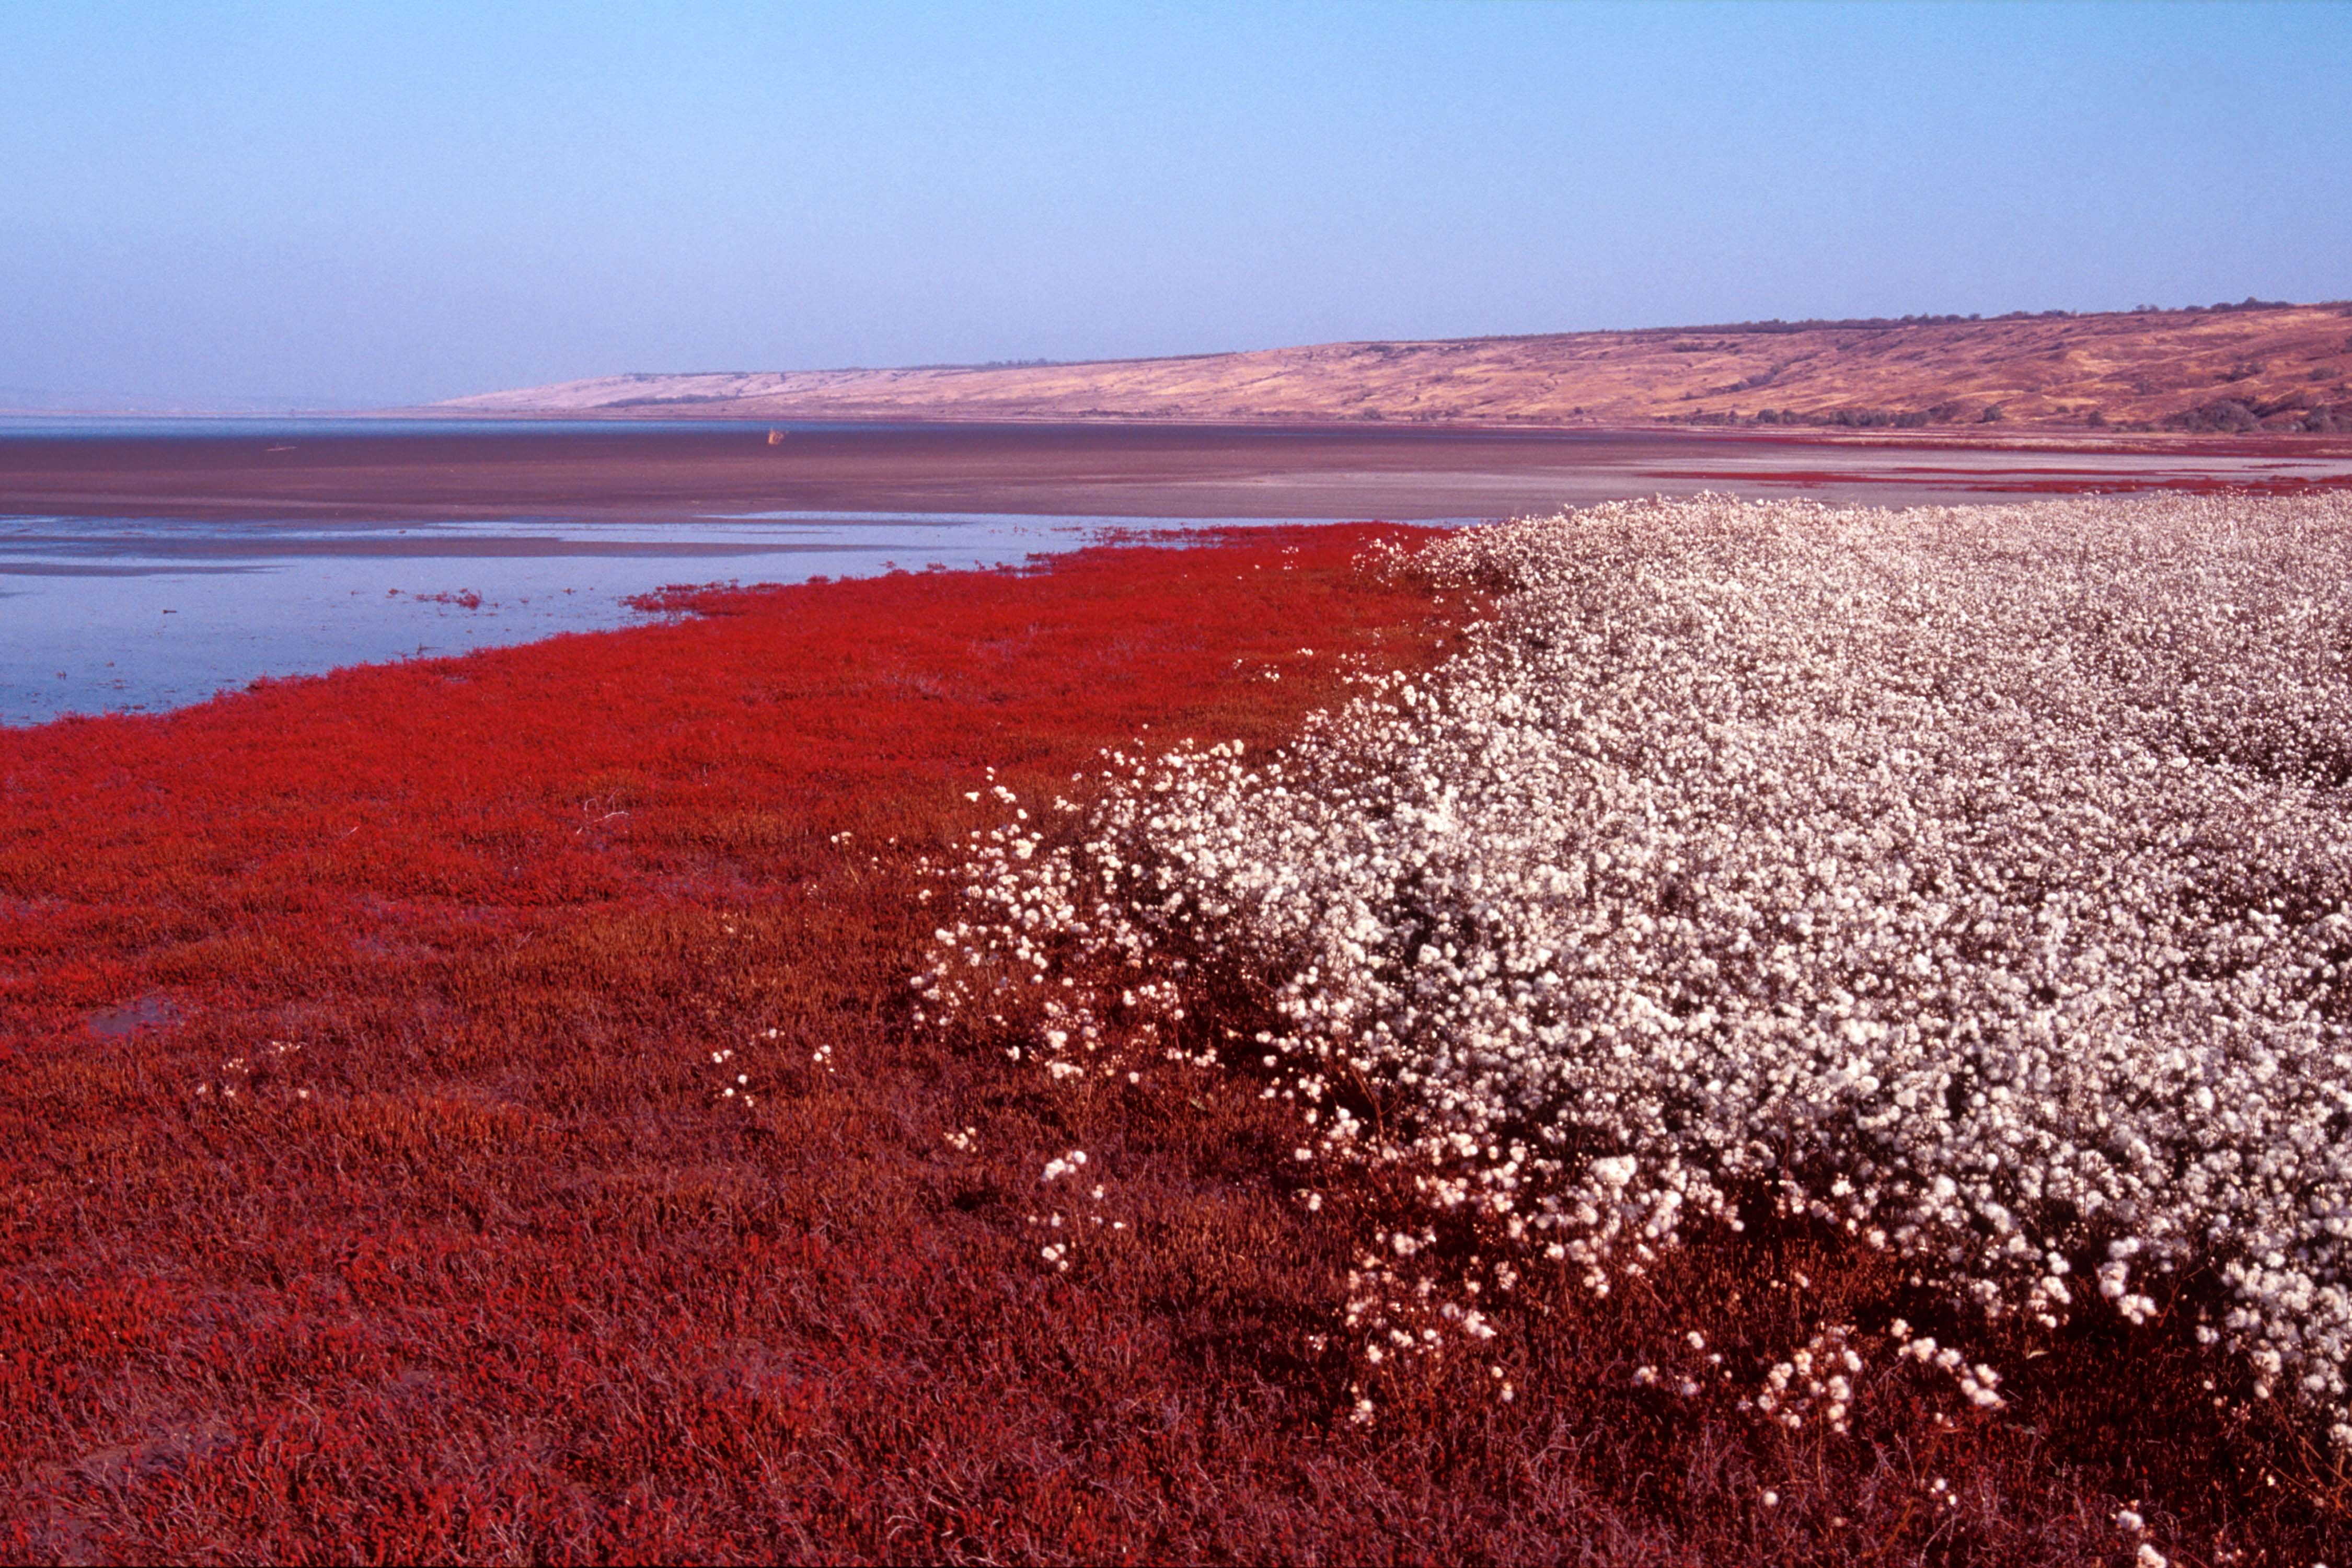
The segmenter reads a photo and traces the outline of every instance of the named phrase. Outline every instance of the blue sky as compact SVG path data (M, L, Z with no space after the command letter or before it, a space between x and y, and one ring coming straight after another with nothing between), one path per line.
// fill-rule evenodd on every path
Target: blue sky
M2352 95L2352 5L1864 6L1273 4L1188 5L307 5L11 4L0 21L0 390L404 402L620 370L754 369L1173 353L1365 337L1424 337L1738 320L2352 297L2352 162L2343 157L2343 106Z

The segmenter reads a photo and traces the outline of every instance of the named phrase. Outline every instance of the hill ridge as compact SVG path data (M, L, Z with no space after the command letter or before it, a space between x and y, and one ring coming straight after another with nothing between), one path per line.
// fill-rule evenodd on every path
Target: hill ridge
M2352 430L2352 304L2249 301L2209 308L1753 322L1433 340L1378 339L1164 357L767 372L631 373L464 397L433 405L451 413L801 419L1140 420L1571 425L1676 424L1919 427L1993 424L2246 432Z

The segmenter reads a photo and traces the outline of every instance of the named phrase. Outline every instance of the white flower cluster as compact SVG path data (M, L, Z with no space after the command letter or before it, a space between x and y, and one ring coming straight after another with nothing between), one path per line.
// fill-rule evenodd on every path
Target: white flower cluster
M220 1100L233 1104L252 1089L252 1076L257 1065L271 1066L281 1063L285 1058L300 1052L304 1048L300 1043L271 1038L250 1058L241 1055L228 1058L222 1063L224 1078L218 1088ZM210 1082L199 1082L193 1092L198 1100L211 1099L215 1089ZM297 1100L310 1100L312 1091L308 1086L298 1086L294 1091Z
M1042 1260L1058 1271L1066 1273L1076 1245L1077 1220L1082 1217L1097 1228L1106 1226L1106 1215L1099 1212L1069 1216L1072 1231L1039 1248ZM1039 1179L1040 1186L1048 1186L1065 1175L1076 1175L1087 1165L1088 1155L1080 1149L1046 1162ZM1026 1223L1060 1232L1065 1226L1066 1215L1057 1209L1046 1215L1029 1214ZM1086 1195L1089 1202L1099 1205L1106 1199L1106 1188L1097 1183ZM1115 1233L1128 1230L1125 1220L1109 1221L1109 1229Z
M1908 1323L1897 1318L1889 1328L1890 1337L1897 1342L1899 1355L1915 1359L1924 1366L1934 1366L1951 1374L1970 1404L1981 1409L1998 1408L2003 1402L1998 1392L2000 1374L1983 1363L1970 1365L1960 1350L1951 1346L1939 1347L1932 1335L1911 1338Z
M1067 843L1025 819L974 841L965 921L941 929L918 990L939 1015L1023 1029L1046 1064L1087 1072L1110 1047L1248 1068L1298 1110L1322 1153L1413 1171L1431 1221L1569 1263L1597 1288L1704 1215L1737 1228L1760 1201L1839 1226L1987 1311L2055 1321L2091 1304L2147 1318L2153 1279L2203 1270L2221 1315L2206 1331L2243 1356L2260 1395L2282 1386L2343 1423L2352 1336L2352 497L2102 499L1894 512L1713 499L1622 504L1458 533L1412 564L1494 605L1463 652L1426 679L1387 678L1255 768L1235 744L1112 760L1106 795Z
M719 1071L720 1084L716 1099L722 1103L730 1102L746 1110L755 1108L759 1098L751 1091L751 1077L748 1070L740 1070L736 1051L732 1047L709 1051L709 1063ZM772 1043L783 1037L782 1029L771 1027L751 1037L754 1043ZM812 1061L830 1070L831 1047L828 1044L814 1054ZM732 926L727 928L731 935Z
M1850 1325L1825 1326L1787 1360L1774 1364L1767 1373L1763 1387L1752 1401L1754 1408L1792 1430L1801 1427L1809 1417L1817 1417L1837 1434L1848 1431L1847 1419L1853 1396L1853 1377L1863 1372L1864 1360L1849 1344Z

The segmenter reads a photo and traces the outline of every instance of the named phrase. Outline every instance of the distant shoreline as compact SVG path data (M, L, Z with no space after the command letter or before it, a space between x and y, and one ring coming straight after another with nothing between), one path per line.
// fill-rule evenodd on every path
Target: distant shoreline
M1284 434L1435 439L1509 437L1741 442L1790 447L1944 448L1974 451L2186 452L2227 455L2352 452L2352 426L2341 431L2135 429L2048 421L1916 427L1688 424L1662 420L1541 420L1530 417L1387 420L1234 415L1185 416L1027 415L990 412L761 414L695 404L489 409L439 403L345 411L153 413L143 411L0 409L0 441L75 437L79 431L141 438L207 438L276 426L319 426L356 436L401 434L433 426L466 426L467 431L560 426L563 431L670 429L680 434L732 429L760 434L834 428L859 432L942 430Z
M1564 429L1156 422L937 421L756 421L413 416L399 418L136 424L86 420L87 429L0 435L0 513L252 521L532 516L659 518L772 511L1127 516L1436 519L1510 515L1628 496L1702 490L1896 505L1995 500L2036 494L2252 487L2275 491L2352 484L2352 438L1962 436L1912 431L1843 433L1670 428Z
M2043 450L2261 452L2352 449L2352 430L2337 432L2130 429L2021 420L1991 426L1898 427L1719 425L1612 420L1541 421L1531 417L1392 421L1236 415L1185 416L1021 415L991 413L758 415L731 411L697 414L688 405L613 406L584 410L480 410L436 404L392 408L362 415L285 416L366 421L446 420L492 426L511 424L772 427L830 426L879 429L940 427L1286 432L1379 436L1605 437L1741 440L1790 446L1943 447L1987 451Z

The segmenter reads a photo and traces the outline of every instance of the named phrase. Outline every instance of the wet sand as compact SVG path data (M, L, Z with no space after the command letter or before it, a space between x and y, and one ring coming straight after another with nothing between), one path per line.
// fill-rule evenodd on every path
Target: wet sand
M0 514L310 521L563 517L644 519L766 511L891 511L1065 515L1443 518L1502 515L1625 496L1715 489L1752 496L1809 495L1855 502L1956 502L2047 492L2252 484L2273 489L2352 482L2352 445L2339 441L2035 443L2029 447L1941 440L1843 440L1722 431L1521 431L1113 425L791 426L772 444L768 426L714 422L687 428L583 421L568 426L434 427L418 433L382 421L291 434L261 426L207 434L0 437Z

